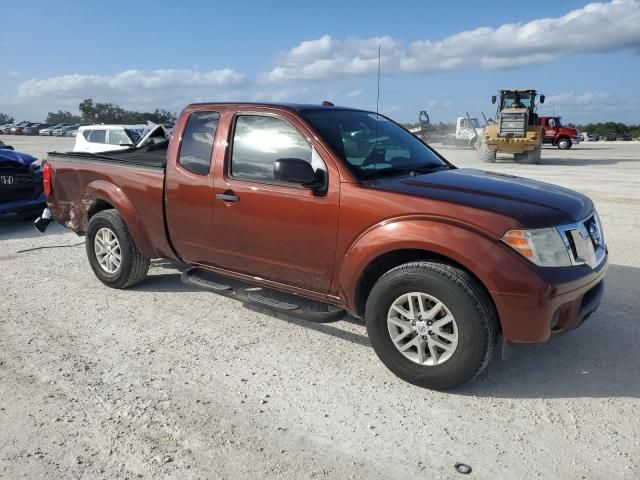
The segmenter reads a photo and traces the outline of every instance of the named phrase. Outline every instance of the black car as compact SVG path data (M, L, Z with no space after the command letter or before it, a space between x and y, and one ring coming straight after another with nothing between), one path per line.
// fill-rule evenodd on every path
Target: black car
M609 141L616 141L617 139L617 135L614 133L610 133L606 135L606 140Z
M620 135L619 139L623 141L631 141L632 139L632 138L631 134L627 133Z

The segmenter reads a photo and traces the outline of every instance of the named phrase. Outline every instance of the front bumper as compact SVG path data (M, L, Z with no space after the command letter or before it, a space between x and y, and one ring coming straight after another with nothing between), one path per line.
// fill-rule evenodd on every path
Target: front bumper
M592 314L597 310L604 292L604 278L608 265L608 253L594 269L586 265L556 268L542 268L531 265L525 260L511 254L503 248L497 246L477 266L479 270L489 274L488 288L499 315L503 336L509 343L532 343L543 342L567 332L579 326Z
M33 212L37 212L46 206L46 198L43 192L37 198L29 200L22 200L10 202L0 203L0 216L11 215Z

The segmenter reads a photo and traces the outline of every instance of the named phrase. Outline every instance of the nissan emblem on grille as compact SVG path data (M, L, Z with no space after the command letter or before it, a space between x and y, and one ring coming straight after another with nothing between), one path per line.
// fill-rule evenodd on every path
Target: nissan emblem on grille
M11 185L14 183L14 179L13 176L0 176L0 183L4 185Z

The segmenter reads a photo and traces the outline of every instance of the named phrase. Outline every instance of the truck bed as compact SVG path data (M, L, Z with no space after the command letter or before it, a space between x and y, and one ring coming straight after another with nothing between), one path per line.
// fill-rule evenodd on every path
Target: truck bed
M84 235L91 215L98 211L115 207L123 216L140 251L149 258L166 257L173 258L174 255L166 235L164 220L164 182L166 159L166 145L157 145L157 147L97 154L70 152L50 152L45 160L52 168L52 193L48 199L49 207L54 218L79 235ZM118 200L118 205L109 204L109 198Z
M140 149L131 149L118 151L106 152L96 154L83 152L50 152L49 155L61 158L90 160L99 161L123 163L142 166L164 168L166 165L166 155L169 142L165 141L158 144L151 145Z

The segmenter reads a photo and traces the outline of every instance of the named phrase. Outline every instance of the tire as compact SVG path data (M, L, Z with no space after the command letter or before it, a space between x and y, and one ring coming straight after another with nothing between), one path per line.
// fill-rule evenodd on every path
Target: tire
M521 153L515 153L514 156L514 161L520 163L526 163L527 155L528 157L528 152L523 152Z
M395 375L408 382L421 387L437 390L450 390L466 384L478 375L488 364L497 342L498 334L498 317L492 302L478 282L465 271L444 263L421 261L404 264L389 271L376 282L367 300L365 315L367 331L374 350L380 359ZM445 317L452 316L456 327L452 329L456 339L456 344L452 352L443 351L439 353L442 362L434 364L432 354L421 364L418 360L419 350L417 344L402 353L393 341L391 330L396 326L387 320L398 313L391 308L408 293L417 293L442 303L446 309ZM430 329L428 334L412 333L406 337L409 343L428 338L435 338L441 342L440 333L433 336ZM430 328L421 319L416 326L407 329ZM415 356L414 360L407 358L408 353ZM414 306L414 313L419 310ZM398 333L404 334L404 329Z
M496 150L489 148L485 142L479 141L476 149L479 160L485 163L495 163L496 159Z
M125 223L116 210L110 209L99 212L92 217L87 228L85 247L89 262L94 273L101 282L110 287L118 289L125 289L140 283L146 276L150 266L150 260L142 255L138 250ZM101 244L100 240L96 243L96 236L102 238L111 234L116 239L118 248L114 252L112 257L114 262L117 261L117 252L121 256L117 269L114 263L106 262L107 266L101 265L95 246Z
M570 139L566 138L562 137L564 138L559 139L557 143L557 147L562 150L570 149L572 147L572 143Z
M540 163L540 159L542 156L542 145L538 145L535 150L531 150L523 153L521 157L514 156L518 162L530 165L532 165Z

